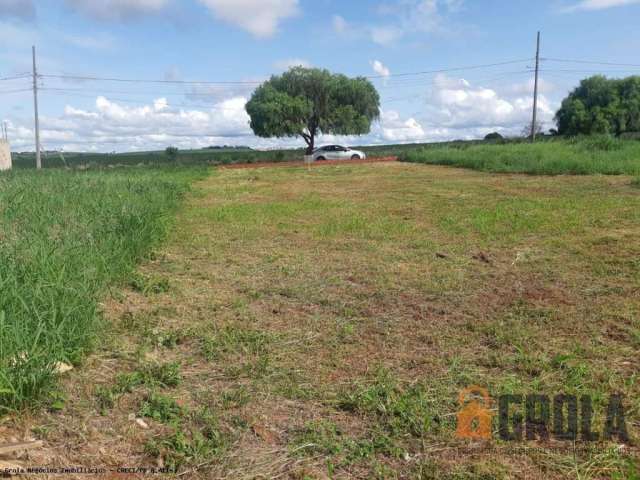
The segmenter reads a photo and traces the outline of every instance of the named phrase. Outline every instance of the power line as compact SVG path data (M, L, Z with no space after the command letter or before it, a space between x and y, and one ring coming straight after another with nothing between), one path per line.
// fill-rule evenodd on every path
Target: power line
M605 62L594 61L584 60L560 59L552 58L543 58L542 61L566 63L586 64L595 65L618 66L635 67L640 68L640 64L619 63Z
M27 92L33 90L30 88L22 88L24 89L6 90L0 90L0 94L11 94L16 93Z
M185 103L179 104L167 102L167 107L182 108L204 109L218 111L235 111L238 109L232 108L227 108L216 105L208 107L202 104L198 105L194 104L187 104ZM108 97L103 95L97 95L102 96L109 101L127 103L139 106L149 106L155 102L153 100L143 99L125 99L112 97ZM44 88L42 90L51 92L56 95L71 97L96 99L96 95L85 95L72 92L68 92L64 89Z
M144 83L165 84L188 85L259 85L264 82L248 81L193 81L179 80L137 79L115 78L91 76L69 75L57 75L43 74L39 77L83 81L103 81L129 83Z
M543 68L539 71L546 73L555 73L578 74L590 74L609 75L622 74L624 75L637 72L633 70L583 70L563 69Z
M470 82L479 83L486 83L516 75L528 74L532 72L528 70L519 70L517 71L503 72L499 75L495 75L490 77L474 78L469 79ZM399 84L393 84L391 83L377 88L387 88L410 87L423 87L438 85L442 83L435 79L426 82L413 80L412 81Z
M30 73L26 73L24 74L19 74L14 76L4 77L0 78L0 81L8 81L21 79L28 78L32 75Z
M474 65L470 66L438 69L434 70L415 72L401 73L386 75L365 76L365 78L372 79L385 79L389 78L413 76L436 74L437 73L444 73L458 71L473 70L521 63L531 61L531 57L526 59L514 60L489 64Z
M90 88L80 88L52 87L46 86L49 84L41 84L42 89L47 90L71 92L90 93L95 93L101 95L108 94L131 95L158 95L167 96L180 95L198 97L210 97L216 94L216 92L205 93L193 92L185 90L177 90L172 92L144 89L146 90L106 90Z
M83 75L41 74L39 77L80 81L103 81L129 83L148 83L163 84L186 85L259 85L263 83L262 81L198 81L155 79L141 79L110 77L106 77ZM421 71L382 75L364 76L364 78L371 79L383 79L425 75L440 73L481 69L526 62L532 60L528 57L527 59L513 60L495 63L449 68L445 68L426 71Z
M94 99L98 96L102 96L111 101L118 102L127 103L140 106L148 106L155 100L139 98L135 99L131 98L121 98L109 96L105 94L112 93L126 95L139 95L150 94L153 92L127 91L108 91L50 87L45 86L39 90L49 92L52 94L68 97L87 98ZM476 80L473 82L480 82L487 86L503 85L506 82L492 83L496 80L505 79L511 76L531 73L528 71L515 71L513 72L505 72L504 74ZM168 102L166 105L177 108L191 108L226 111L235 111L235 109L216 106L214 107L209 107L204 103L198 104L181 102L179 103ZM184 92L155 92L154 95L159 95L163 97L167 97L179 95L189 96L194 95L206 98L212 96L208 94L195 94ZM388 99L383 99L383 103L389 103L422 97L425 95L417 95L413 95ZM438 80L425 83L422 82L413 86L434 86L439 84ZM91 96L90 92L97 92Z

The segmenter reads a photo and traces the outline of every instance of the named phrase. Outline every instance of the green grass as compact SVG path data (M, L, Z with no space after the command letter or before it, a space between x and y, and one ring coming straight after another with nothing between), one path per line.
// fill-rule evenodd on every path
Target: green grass
M164 395L153 392L148 394L142 404L139 412L139 416L149 418L159 422L168 424L173 423L180 419L183 414L183 409L174 399Z
M148 441L145 446L146 452L153 458L163 457L165 466L170 470L176 472L186 464L192 464L207 463L224 452L229 441L228 437L220 430L219 421L216 415L206 408L195 411L188 411L184 409L177 409L175 403L170 399L162 396L160 402L156 397L156 405L162 405L159 410L153 413L165 415L171 410L169 418L158 418L162 421L168 420L172 425L172 431L166 435Z
M117 434L125 447L109 452L112 461L125 465L128 452L148 452L143 464L155 464L160 456L166 466L188 475L199 465L203 470L193 478L274 478L285 474L293 478L566 479L637 478L637 447L621 450L617 442L594 445L593 452L569 445L501 442L497 434L487 448L455 438L459 392L470 385L486 386L495 402L499 394L591 395L594 406L594 428L602 432L609 394L624 393L629 432L637 446L640 408L636 357L640 345L639 260L640 191L627 177L494 175L470 170L392 162L364 165L217 171L199 184L182 209L162 255L143 263L137 276L126 275L106 310L117 331L93 366L72 374L84 379L106 379L102 389L78 389L56 396L51 408L62 413L37 420L52 432L44 440L68 451L70 432L82 432L96 409L109 415L114 427L97 433L96 442L105 445ZM157 418L142 432L127 419L133 414ZM70 440L80 446L81 434Z
M209 360L219 360L224 354L233 353L240 353L246 355L259 355L265 353L272 339L270 335L264 332L240 329L228 326L212 336L208 336L203 339L202 350L203 355Z
M43 157L42 162L43 168L97 168L116 165L127 166L180 164L185 165L225 165L250 163L301 161L305 151L301 148L293 149L260 151L247 148L228 148L212 149L206 148L195 150L180 150L176 158L172 159L163 151L130 152L113 154L109 153L90 153L70 152L64 153L64 159L56 152L47 152ZM364 151L370 157L396 156L403 152L423 146L431 148L446 145L470 145L486 142L479 141L459 141L425 144L385 145L367 146L352 146L353 148ZM30 152L14 153L12 155L14 168L23 169L34 169L36 164L35 153ZM522 141L516 138L514 142Z
M203 149L199 150L180 150L175 160L168 157L164 151L155 151L111 154L103 153L64 153L64 160L56 153L49 153L43 156L43 168L97 168L112 165L126 166L151 165L225 165L241 163L273 162L301 160L303 155L303 150L258 151L247 149ZM35 169L35 153L12 153L14 167L20 169Z
M41 398L55 382L55 362L78 364L90 349L97 336L101 318L98 303L108 286L114 282L126 280L136 263L158 245L170 225L173 212L191 181L202 174L201 170L152 169L148 170L122 170L74 173L65 171L27 172L21 171L0 175L0 413L23 407Z
M546 175L572 174L579 175L604 174L609 175L640 175L640 142L632 140L622 140L604 136L598 136L564 140L549 141L535 144L517 143L485 145L461 144L455 146L433 147L425 147L404 152L399 158L403 161L417 163L446 165L496 173L520 173Z
M427 390L424 385L417 384L403 389L388 371L380 370L369 384L358 385L341 393L338 399L337 406L340 410L374 416L376 418L378 426L386 430L392 435L397 436L409 435L420 437L433 430L438 420L435 407L427 394Z

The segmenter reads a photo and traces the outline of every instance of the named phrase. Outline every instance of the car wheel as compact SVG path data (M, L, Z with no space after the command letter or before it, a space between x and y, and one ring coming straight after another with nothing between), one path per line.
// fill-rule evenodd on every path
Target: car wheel
M316 161L325 161L326 159L326 158L322 156L318 156L320 157L317 157Z
M358 155L356 154L352 156L351 159L352 160L359 160L362 158Z

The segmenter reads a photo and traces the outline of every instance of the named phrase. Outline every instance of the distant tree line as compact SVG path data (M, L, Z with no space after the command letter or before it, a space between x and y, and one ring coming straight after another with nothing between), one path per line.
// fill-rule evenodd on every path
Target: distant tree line
M610 79L599 75L582 80L580 84L562 103L561 109L556 113L556 120L559 134L563 135L594 134L605 134L622 135L629 132L640 132L640 76L633 76L622 79Z

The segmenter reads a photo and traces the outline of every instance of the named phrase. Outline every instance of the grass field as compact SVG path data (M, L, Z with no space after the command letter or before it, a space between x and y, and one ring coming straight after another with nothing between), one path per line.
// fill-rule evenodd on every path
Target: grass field
M62 171L49 171L45 173L21 172L0 175L0 414L44 400L55 385L57 363L78 364L98 338L99 320L98 303L106 293L106 288L115 282L124 280L138 261L163 238L172 213L198 171L149 170L145 171L75 173Z
M42 161L43 168L95 168L115 166L162 165L170 164L189 165L208 165L212 166L253 163L264 163L301 161L304 154L304 149L264 150L256 150L241 148L209 148L193 150L179 150L176 158L172 159L163 151L153 151L114 153L95 153L65 152L62 157L58 152L44 152ZM486 143L482 141L455 141L439 143L395 145L359 146L354 148L364 151L369 157L382 157L395 156L419 148L465 147ZM12 153L14 168L23 169L30 169L35 168L36 161L34 152ZM515 139L513 142L521 143L523 141Z
M401 155L401 160L408 162L445 165L468 168L495 173L521 173L543 175L571 174L576 175L604 174L613 175L640 175L640 143L636 140L622 140L604 136L549 141L532 145L526 143L482 145L462 143L450 146L428 146L405 151Z
M422 144L388 145L357 147L371 157L382 157L397 156L405 162L455 166L495 173L520 173L544 175L576 174L580 175L601 174L640 176L640 142L636 139L623 139L606 136L567 138L542 137L535 146L522 139L511 139L496 141L457 141ZM239 148L180 150L176 159L171 159L162 151L139 152L114 154L94 153L66 153L63 160L56 152L44 155L43 168L97 169L111 166L165 165L170 164L183 166L190 165L210 166L301 161L304 150L281 150L263 151ZM29 169L35 167L35 157L33 153L13 154L14 168Z
M625 393L629 434L639 441L640 407L637 354L640 347L640 242L640 192L629 177L542 177L492 174L434 166L391 163L306 169L218 170L195 186L166 245L141 267L128 288L114 291L103 308L111 326L87 364L67 378L55 405L37 417L14 417L9 424L15 432L36 432L48 448L33 455L39 464L89 465L162 465L177 469L188 478L263 478L564 479L637 478L637 449L617 443L596 443L591 450L558 449L558 442L515 445L506 442L472 443L454 438L458 391L472 384L487 386L494 397L502 393L589 394L594 398L594 429L602 430L604 409L610 392Z

